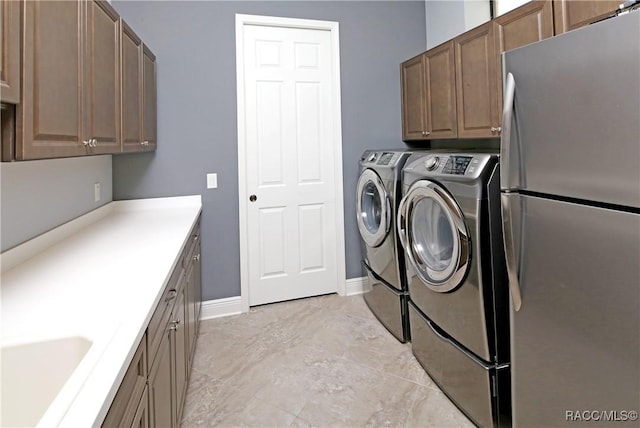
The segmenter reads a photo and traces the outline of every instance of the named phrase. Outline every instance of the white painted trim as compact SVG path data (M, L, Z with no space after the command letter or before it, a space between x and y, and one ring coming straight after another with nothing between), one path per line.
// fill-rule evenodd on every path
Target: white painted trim
M244 113L245 109L244 70L244 34L243 29L245 25L255 25L327 30L331 35L332 65L332 79L334 84L332 98L333 103L334 157L336 232L337 237L335 250L337 271L337 293L342 296L347 295L346 283L340 279L346 277L345 254L342 155L341 104L339 26L338 22L236 14L236 71L237 93L238 160L239 202L239 215L241 302L241 312L249 312L249 303L248 228L246 215L248 198L246 178L246 141Z
M371 287L368 281L368 277L364 277L354 278L347 279L345 283L346 292L346 296L360 295L371 290Z
M234 315L242 313L241 298L240 296L211 300L202 302L201 313L200 320L205 320Z

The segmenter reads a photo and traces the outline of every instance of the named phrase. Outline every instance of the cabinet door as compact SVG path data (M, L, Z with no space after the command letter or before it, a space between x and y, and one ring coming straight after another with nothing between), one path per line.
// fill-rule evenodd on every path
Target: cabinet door
M190 256L190 260L187 269L187 299L188 297L187 311L188 327L187 325L188 339L189 363L193 360L199 324L199 320L201 301L201 282L200 243L198 241Z
M498 112L502 112L502 53L520 47L548 38L553 36L553 8L550 0L544 1L533 1L495 19L496 38L498 59L497 57L497 68Z
M149 358L154 360L149 375L148 384L149 404L150 426L157 427L169 427L173 426L174 416L175 412L174 407L173 379L172 366L172 351L173 331L167 326L163 334L161 342L155 357L150 354Z
M85 2L54 1L25 1L24 6L24 41L23 84L24 90L22 103L18 105L16 133L16 156L19 160L83 155L88 152L83 143L82 93L83 45L81 38L82 30L82 22L85 12Z
M555 31L556 35L564 33L589 24L612 14L617 8L622 1L618 0L600 0L596 1L592 0L553 0Z
M425 110L426 106L425 95L425 73L424 54L404 62L401 66L402 108L403 140L409 140L424 139L426 130L426 119Z
M141 405L141 401L147 402L146 392L147 370L147 341L145 335L142 339L127 370L105 418L102 424L103 427L122 426L132 426L133 421L138 417L139 409Z
M84 83L86 105L85 112L86 138L93 139L94 147L90 147L91 154L115 153L120 151L120 99L119 40L120 36L119 17L115 10L105 1L94 0L88 3L87 32L87 41L88 49L85 64L87 71L87 78Z
M496 60L494 32L494 22L491 21L454 39L456 62L456 80L458 131L458 138L474 138L497 137L495 130L500 124L500 115L498 111L498 94L496 84Z
M425 110L426 116L426 128L429 133L426 138L455 138L457 134L456 109L455 74L454 47L453 42L448 42L429 51L424 55L424 59L426 75L426 106Z
M133 421L131 425L132 428L146 428L150 427L149 414L148 393L148 389L149 388L145 387L142 398L140 402L137 410L134 416Z
M186 327L186 308L187 300L185 296L187 288L183 282L178 295L174 308L171 326L173 330L173 351L175 374L175 414L174 426L179 426L186 392L188 373L188 344Z
M142 66L143 72L143 83L142 87L143 91L142 100L142 129L143 133L142 138L142 144L145 150L155 150L157 146L157 102L156 89L157 85L156 80L156 57L145 44L143 46Z
M141 143L142 131L141 89L142 87L141 56L142 44L141 40L125 22L121 18L121 49L122 107L122 147L124 152L140 151L145 149Z
M0 57L0 98L3 103L11 103L15 104L20 103L20 39L21 17L21 3L14 1L3 1L0 5L0 12L1 28L0 32L2 53Z

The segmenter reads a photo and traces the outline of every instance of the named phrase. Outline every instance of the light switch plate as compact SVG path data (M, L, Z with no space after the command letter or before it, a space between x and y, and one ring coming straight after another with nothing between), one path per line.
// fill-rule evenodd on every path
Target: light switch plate
M207 175L207 188L209 189L218 187L217 180L217 173L210 173L208 174Z
M94 184L94 202L99 202L101 199L101 185L99 182Z

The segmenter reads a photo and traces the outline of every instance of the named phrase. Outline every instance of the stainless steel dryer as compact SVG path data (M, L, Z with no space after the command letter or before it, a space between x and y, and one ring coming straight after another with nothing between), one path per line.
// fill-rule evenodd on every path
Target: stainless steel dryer
M506 271L503 254L500 210L498 156L490 153L433 152L411 155L404 168L402 179L403 198L398 209L397 232L404 248L408 287L410 296L409 313L413 353L433 379L472 421L481 426L509 425L510 419L508 290L506 284Z
M361 171L357 186L357 222L361 237L363 264L367 272L371 288L363 297L370 309L383 325L401 342L406 342L409 338L407 306L407 287L405 279L404 259L395 229L396 210L400 199L400 176L402 167L412 152L399 150L391 151L379 151L367 150L362 156L360 162Z

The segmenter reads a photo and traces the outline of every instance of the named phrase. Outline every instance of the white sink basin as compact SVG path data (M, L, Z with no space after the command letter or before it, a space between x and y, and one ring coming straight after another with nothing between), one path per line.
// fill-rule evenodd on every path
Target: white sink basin
M74 336L57 339L4 347L0 350L1 368L1 415L0 426L35 426L60 392L91 347L92 342L84 337Z

